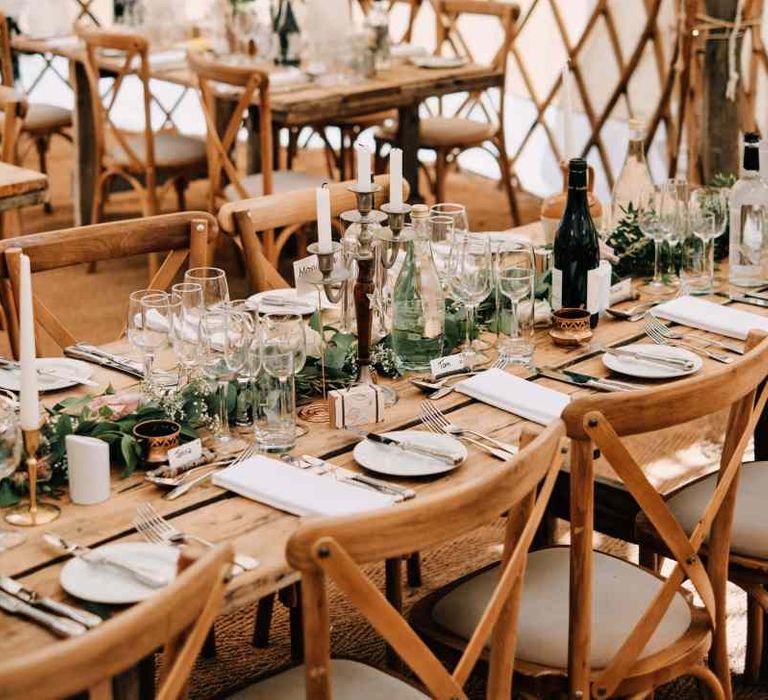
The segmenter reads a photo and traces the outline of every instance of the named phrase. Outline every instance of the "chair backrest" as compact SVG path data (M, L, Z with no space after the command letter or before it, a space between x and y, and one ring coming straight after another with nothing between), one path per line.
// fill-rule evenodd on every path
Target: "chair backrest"
M209 266L218 229L216 221L210 214L203 212L183 212L178 213L33 234L0 241L0 293L14 356L18 356L18 265L20 252L29 255L32 273L82 264L149 253L169 252L149 284L150 288L165 289L171 284L187 259L190 267ZM36 325L50 336L60 349L76 342L76 338L42 302L37 296L33 295Z
M93 700L109 700L113 698L112 677L130 669L159 648L163 648L163 665L160 684L155 697L159 700L175 700L183 694L184 687L209 630L221 606L233 556L230 545L221 545L208 551L184 570L172 583L146 600L78 638L52 643L41 649L4 660L0 667L0 700L51 700L83 693Z
M241 126L244 113L253 102L258 92L261 165L263 181L263 193L267 195L272 193L272 128L268 73L251 67L236 66L214 61L209 55L200 52L193 52L188 55L188 61L198 80L201 101L207 128L207 152L210 183L209 198L209 208L214 213L216 209L217 199L223 199L223 187L227 180L235 188L242 199L248 199L249 195L243 184L233 159L237 135ZM226 86L237 91L239 98L222 132L217 128L216 95Z
M10 29L8 23L8 19L4 12L0 12L0 72L3 86L13 87L14 83L11 44Z
M524 432L520 453L502 466L486 472L483 476L440 493L376 512L311 521L302 526L290 539L287 549L288 560L302 575L302 596L305 631L306 697L315 700L331 699L330 661L326 577L330 578L385 639L435 698L466 698L463 687L488 641L492 639L487 697L497 700L510 699L519 595L527 553L555 483L562 459L561 440L564 434L563 424L558 420L536 437ZM505 547L499 581L457 666L451 674L358 566L401 556L446 542L490 523L509 512Z
M147 191L154 197L156 173L155 144L151 119L151 107L152 97L150 87L149 45L146 37L139 34L105 30L90 26L76 25L77 35L85 41L85 68L91 94L94 123L94 132L97 161L104 168L108 167L111 142L123 151L133 170L145 174ZM125 79L137 76L142 86L142 108L144 121L143 132L145 148L142 154L132 147L124 131L114 125L112 112L124 86L131 81ZM102 75L113 77L111 85L105 93L99 89L99 80Z
M448 48L454 55L466 58L473 62L477 61L459 26L462 17L474 16L496 17L501 25L502 33L501 42L490 63L490 67L503 72L506 81L508 58L516 30L516 22L520 14L520 7L516 4L494 0L433 0L436 17L436 54L443 56ZM453 116L466 118L478 112L488 121L503 128L504 104L504 90L502 87L498 107L489 99L487 91L468 95L455 112Z
M314 189L304 189L229 203L221 207L218 217L221 229L231 236L239 236L244 249L250 282L254 290L259 291L288 286L286 282L265 255L258 233L279 228L286 229L316 221L316 197ZM332 217L336 217L343 211L356 208L355 195L347 189L355 182L347 181L329 185ZM374 177L375 183L381 185L381 189L375 196L375 207L388 200L389 175ZM404 181L404 201L408 199L409 189L408 183Z
M597 697L610 697L632 668L664 616L681 584L689 579L702 601L716 635L725 635L724 625L715 623L719 614L724 622L724 596L714 591L725 591L733 505L742 457L768 399L768 391L760 388L768 373L768 337L753 331L747 340L747 353L731 365L704 376L698 376L659 387L627 393L590 396L571 402L562 415L572 442L571 459L571 531L572 553L570 665L571 693L582 691L584 697L590 697L589 678L594 470L593 453L595 446L604 456L664 542L676 562L674 570L609 664L592 681ZM681 425L725 410L729 412L716 490L689 537L621 439ZM707 542L706 569L699 552Z
M2 144L0 154L0 159L4 162L12 164L18 164L18 141L26 114L27 108L27 100L12 87L0 85L0 110L3 114L4 119L2 127Z
M96 27L101 26L101 23L94 13L92 6L96 0L74 0L77 6L77 10L78 14L75 20L76 24L85 20L92 22Z

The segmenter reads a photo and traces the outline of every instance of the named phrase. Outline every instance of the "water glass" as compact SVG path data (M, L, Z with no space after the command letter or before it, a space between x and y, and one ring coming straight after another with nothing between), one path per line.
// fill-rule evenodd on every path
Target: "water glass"
M287 452L294 448L296 443L295 400L295 386L293 360L293 353L278 343L267 341L262 346L262 370L257 381L256 400L253 413L255 440L261 451L271 453Z
M724 188L708 187L703 187L693 191L690 196L689 203L690 227L693 235L702 241L704 249L704 256L707 280L699 293L710 293L714 291L714 255L715 239L725 232L729 217L727 192Z
M229 293L227 280L225 271L219 268L211 267L189 268L185 273L184 281L188 283L195 283L200 285L202 289L203 299L203 306L205 310L211 310L219 306L224 302L229 300Z
M511 362L525 364L529 363L533 354L533 315L536 273L532 246L526 242L512 240L499 243L494 262L497 322L497 344L501 353L508 356ZM502 330L509 336L507 340L500 343L500 334ZM510 304L509 308L504 308L503 299L509 300Z
M681 245L681 290L683 294L704 295L711 292L711 282L707 260L706 244L698 237L690 234Z
M15 472L21 462L23 440L16 408L16 400L0 395L0 480L10 476ZM15 530L0 529L0 552L17 546L23 543L27 537Z
M170 300L171 332L171 345L178 361L180 369L179 386L188 383L197 364L199 353L199 326L201 317L203 313L202 288L198 283L179 283L172 286Z
M168 345L171 327L170 308L170 298L167 293L152 289L144 289L133 292L129 297L129 303L127 325L127 334L129 342L142 356L144 368L144 380L151 385L152 381L152 371L156 354Z

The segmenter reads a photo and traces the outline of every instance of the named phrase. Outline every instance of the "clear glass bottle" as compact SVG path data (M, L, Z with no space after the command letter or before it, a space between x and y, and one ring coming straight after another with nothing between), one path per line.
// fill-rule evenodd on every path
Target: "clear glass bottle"
M614 218L619 219L623 217L623 211L627 210L630 204L636 209L642 192L653 184L645 153L645 129L642 121L635 119L630 119L629 124L630 135L626 158L621 171L615 183L612 197Z
M746 287L768 285L768 225L766 221L768 214L768 185L760 176L759 136L753 132L744 135L743 173L731 189L730 204L729 281L734 285Z
M378 70L389 68L391 64L390 49L389 22L389 3L385 0L375 0L366 18L365 23L370 35L370 44L374 54L375 68Z
M392 345L400 369L407 371L424 371L429 369L430 361L442 355L445 321L445 304L441 285L431 248L427 206L415 204L411 216L412 227L404 229L401 235L405 241L406 256L394 286Z

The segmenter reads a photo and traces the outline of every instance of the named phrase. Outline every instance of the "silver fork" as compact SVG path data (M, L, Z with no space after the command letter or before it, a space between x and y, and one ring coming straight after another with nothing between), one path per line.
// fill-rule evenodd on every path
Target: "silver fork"
M167 544L178 545L193 541L211 549L215 544L194 534L182 532L156 511L150 503L143 503L138 506L133 522L133 526L147 541L159 544ZM257 560L247 555L235 554L234 559L235 565L245 571L254 569L260 564Z
M461 435L460 439L497 458L503 461L507 461L510 457L509 453L486 444L474 438L465 435ZM420 419L423 425L431 432L438 434L448 434L438 422L431 416L426 414L423 410L420 413Z
M459 382L457 382L449 386L446 386L434 392L427 397L429 401L434 401L443 397L451 393ZM489 368L504 369L509 363L509 356L501 354Z
M201 475L184 482L164 495L163 498L167 500L174 500L185 494L194 486L210 477L222 467L217 467ZM256 450L256 446L251 444L242 451L227 467L236 466L253 455Z
M706 345L710 345L715 346L736 354L743 355L745 350L738 347L715 339L703 338L695 336L684 335L673 331L653 315L648 315L646 324L658 330L659 333L672 340L687 341L696 341Z
M663 335L652 325L647 322L644 328L646 334L655 344L667 346L685 348L697 353L702 354L712 359L728 365L733 362L733 358L724 354L709 350L703 347L682 341L673 340Z
M510 455L516 454L518 450L516 446L509 443L503 442L492 437L471 429L461 427L451 422L446 416L442 410L428 402L422 402L421 409L422 418L427 417L437 426L440 426L445 433L460 437L473 436L480 440L484 440Z

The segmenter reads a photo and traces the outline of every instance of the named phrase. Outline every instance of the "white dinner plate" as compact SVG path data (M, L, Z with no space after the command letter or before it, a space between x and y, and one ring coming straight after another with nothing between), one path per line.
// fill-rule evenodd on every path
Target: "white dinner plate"
M452 464L403 450L395 446L383 445L366 439L356 444L353 455L357 463L364 468L382 474L404 477L430 476L452 471L468 456L465 447L457 440L451 436L411 430L387 432L382 435L454 453L461 456L461 462Z
M468 60L462 57L440 56L429 55L427 56L415 56L410 59L411 63L418 67L428 69L441 69L458 68L468 64Z
M81 559L73 557L63 567L60 574L60 582L63 589L72 596L95 603L112 604L129 604L141 601L160 589L145 585L128 574L109 566L91 564ZM175 579L179 549L166 545L138 542L124 542L104 545L94 550L99 553L108 553L126 564L136 564L153 570L167 577L169 581Z
M317 310L318 302L318 296L316 291L307 292L299 294L295 288L269 290L252 295L247 301L257 302L259 314L275 313L273 314L288 313L299 314L304 316L313 314ZM277 303L270 303L272 301Z
M76 386L84 380L89 380L93 373L93 367L89 364L78 360L67 358L38 358L35 365L38 370L38 383L40 391L54 391ZM0 369L0 388L17 392L20 388L20 371L16 369ZM57 376L46 375L45 370L54 370Z
M611 370L626 375L640 378L653 379L663 379L680 377L689 375L699 371L703 364L702 358L693 352L680 348L639 343L621 347L624 349L640 351L644 354L659 356L673 357L692 361L695 365L689 370L678 368L667 367L629 357L621 357L604 352L602 359L605 366Z

